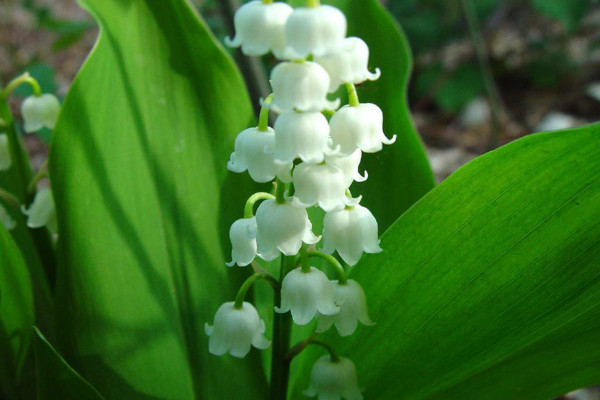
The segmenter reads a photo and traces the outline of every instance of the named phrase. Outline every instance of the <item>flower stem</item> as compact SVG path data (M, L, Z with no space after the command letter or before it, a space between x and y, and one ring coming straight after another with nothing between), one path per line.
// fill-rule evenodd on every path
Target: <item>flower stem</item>
M285 357L286 361L291 362L292 359L303 351L307 346L311 344L318 345L325 348L329 352L331 360L334 362L339 361L339 358L331 346L325 342L314 338L314 334L307 339L298 343L292 347Z
M347 283L347 275L344 269L340 263L336 258L331 255L327 254L317 251L308 251L308 256L321 258L327 261L335 270L338 277L339 284L344 285Z
M33 177L28 186L28 193L30 194L34 194L36 190L36 186L38 182L42 179L49 177L49 173L45 170L47 167L48 163L48 159L46 159L39 169L35 176Z
M286 400L287 396L290 363L284 359L289 350L289 346L291 330L291 314L287 313L279 314L274 312L272 343L271 375L270 386L270 400ZM282 256L279 281L281 282L290 268L294 266L296 257ZM280 291L275 291L274 302L275 306L281 306L281 295Z
M254 211L253 213L255 203L260 200L271 199L275 197L272 194L264 192L258 192L249 197L245 205L244 212L244 218L252 218L254 215Z
M282 181L277 178L276 183L276 203L279 204L285 204L285 185Z
M29 73L26 72L11 81L2 92L2 96L6 99L18 86L25 83L30 85L33 91L35 96L38 97L42 94L41 88L39 84L35 78L31 77Z
M320 5L320 0L307 0L306 4L308 8L309 7L319 7Z
M6 203L15 208L18 209L20 208L20 202L18 197L5 190L1 188L0 189L0 199L5 201Z
M235 299L234 308L241 309L247 293L250 288L256 280L260 279L264 279L268 281L272 285L276 292L278 292L279 284L272 276L265 274L255 273L248 278L246 280L239 289Z
M268 131L269 113L269 106L271 103L273 98L273 94L268 95L263 102L259 116L259 120L257 128L260 131L264 132Z
M347 90L349 101L349 106L357 106L360 104L355 86L351 83L345 83L345 86Z

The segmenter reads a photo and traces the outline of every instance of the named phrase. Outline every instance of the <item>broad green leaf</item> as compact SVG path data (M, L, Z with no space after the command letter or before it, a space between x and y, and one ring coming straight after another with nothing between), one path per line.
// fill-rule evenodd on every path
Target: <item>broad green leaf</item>
M61 355L108 399L159 399L264 398L265 385L256 351L243 360L209 355L204 324L211 321L220 303L234 299L223 254L222 238L227 235L227 221L233 212L242 215L245 176L232 176L225 168L236 134L253 124L251 105L238 70L185 0L81 0L100 24L101 32L98 43L75 80L65 100L51 148L50 165L61 234L57 294Z
M370 178L364 183L353 184L353 195L363 194L362 204L371 209L378 221L382 232L416 201L434 186L434 179L421 142L412 122L407 101L407 90L410 73L412 69L412 56L406 38L395 21L377 0L333 0L326 2L339 8L346 14L348 22L348 36L358 36L366 42L370 49L370 69L381 68L381 78L374 82L365 82L359 89L359 101L375 103L382 109L384 117L384 132L390 137L395 134L399 136L393 145L385 146L381 152L373 154L364 154L361 170L367 170Z
M101 400L105 398L100 394L71 367L54 348L37 328L35 328L34 346L36 363L36 374L37 400Z
M576 388L600 382L598 363L600 355L600 209L600 123L578 129L529 136L476 159L458 171L413 206L382 236L382 254L365 256L350 276L362 284L367 294L372 316L378 325L360 328L355 335L341 341L339 352L355 360L365 397L379 400L428 399L544 400ZM329 339L339 341L337 334L329 333Z
M17 246L2 224L0 224L0 397L4 399L18 399L18 388L22 383L22 369L29 353L34 319L34 312L32 286L29 273L23 257Z

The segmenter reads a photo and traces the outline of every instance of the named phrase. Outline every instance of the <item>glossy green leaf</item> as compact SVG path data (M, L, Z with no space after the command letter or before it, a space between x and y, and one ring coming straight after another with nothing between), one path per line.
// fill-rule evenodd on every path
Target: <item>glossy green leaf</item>
M72 368L68 364L58 352L54 348L37 328L35 328L34 346L36 363L36 374L37 400L101 400L105 398L95 389Z
M184 0L81 0L101 25L100 39L76 79L65 100L52 143L50 163L61 234L57 291L61 353L77 371L109 399L159 399L264 398L265 385L256 351L244 360L209 355L204 324L211 321L220 303L234 298L223 254L222 238L227 236L227 221L233 211L242 212L245 176L234 177L225 170L235 135L253 124L251 105L243 81L231 59L227 56L190 5Z
M369 172L369 178L366 182L354 184L352 188L354 195L363 194L362 204L372 210L378 221L382 232L389 226L409 207L434 186L434 179L422 144L412 122L407 100L408 84L412 67L412 58L409 46L405 36L395 21L377 0L333 0L325 2L343 10L348 20L348 36L358 36L366 42L370 50L370 69L380 68L381 76L379 80L362 84L358 91L361 102L375 103L382 109L384 117L384 132L390 137L395 134L399 137L393 145L385 146L382 151L374 154L364 154L360 169Z
M339 352L355 360L365 397L379 400L428 399L545 400L573 389L599 382L600 335L600 139L600 124L577 129L529 136L476 159L458 171L413 206L382 237L383 254L364 256L351 275L365 287L375 327L360 327L353 337L340 341ZM329 333L331 340L339 340L337 334Z
M32 286L29 273L23 257L17 246L2 224L0 224L0 397L4 399L18 399L19 387L22 383L22 369L27 358L29 351L34 320L34 312Z

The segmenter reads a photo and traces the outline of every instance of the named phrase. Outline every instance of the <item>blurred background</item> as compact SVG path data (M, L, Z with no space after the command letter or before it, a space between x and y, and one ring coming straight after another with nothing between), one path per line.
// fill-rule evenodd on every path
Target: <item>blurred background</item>
M409 95L414 121L425 144L438 181L442 180L459 167L478 155L530 133L572 127L600 120L600 0L383 0L384 4L404 29L414 53L414 71ZM29 71L41 84L43 91L64 96L95 40L97 29L91 18L72 0L0 0L0 79L3 84L24 71ZM193 0L219 41L231 32L232 12L239 4L239 0ZM51 132L42 131L26 137L26 144L36 168L45 160ZM600 400L600 389L588 388L566 395L561 399ZM240 59L240 67L247 77L256 76L257 64ZM265 91L266 80L257 84L253 78L250 88L254 99ZM16 93L16 102L29 94L29 88L21 87Z

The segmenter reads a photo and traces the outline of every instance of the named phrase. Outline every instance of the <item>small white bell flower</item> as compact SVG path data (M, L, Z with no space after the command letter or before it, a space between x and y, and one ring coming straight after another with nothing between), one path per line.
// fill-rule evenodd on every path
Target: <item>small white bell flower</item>
M394 143L396 139L396 134L389 140L385 135L383 131L383 114L380 108L374 104L368 103L362 103L356 106L345 105L333 115L330 121L330 132L334 144L340 146L343 153L348 154L352 153L357 147L364 152L371 153L381 150L382 144L390 144Z
M285 182L290 182L291 178L290 171L292 167L292 163L283 164L274 162L273 155L265 152L265 148L273 148L275 141L275 134L273 129L269 127L266 131L260 131L258 128L254 127L245 130L240 133L235 140L234 151L231 155L227 167L232 172L240 173L247 170L250 176L254 181L262 183L272 181L276 176Z
M214 327L205 323L205 333L210 336L209 343L209 353L219 356L229 352L230 355L239 358L243 358L250 350L251 346L261 350L267 349L270 343L264 336L265 329L265 325L254 306L247 302L243 302L242 309L236 309L233 302L226 302L220 306L215 315L214 320Z
M287 111L280 115L277 119L274 126L275 134L275 146L273 151L273 155L276 161L287 163L292 162L297 158L309 163L319 163L323 161L325 153L330 154L329 143L329 125L327 119L319 112L305 112Z
M362 153L360 149L356 149L354 152L347 156L330 156L326 157L326 163L335 166L339 168L344 172L345 178L345 184L348 188L352 183L352 181L361 182L365 181L368 177L367 171L364 172L364 176L359 173L358 168L362 157Z
M358 204L352 207L347 207L341 210L327 213L324 218L323 225L323 246L322 251L329 254L336 250L341 257L348 265L352 266L356 264L361 257L363 252L370 253L378 253L382 251L379 245L378 230L378 225L376 219L368 209Z
M295 9L286 22L285 31L285 37L286 43L296 59L301 59L305 58L309 55L320 56L333 50L339 47L346 35L347 23L345 16L339 9L328 5L322 5L317 7L300 7Z
M24 122L24 130L28 133L34 132L45 127L53 129L60 111L60 103L56 96L49 94L43 94L39 96L30 96L25 99L21 107L21 111Z
M9 145L8 138L6 134L0 134L0 170L6 170L10 168L12 162Z
M273 99L270 107L278 113L291 110L302 111L321 111L325 109L336 109L339 105L339 99L333 102L327 100L327 94L330 83L329 75L320 65L314 62L305 61L307 62L284 62L280 63L272 70L270 78L271 85L273 89Z
M301 163L294 168L293 180L295 192L293 202L303 207L309 207L316 204L324 210L329 211L343 208L347 205L351 205L356 204L358 200L351 198L346 195L346 190L348 189L347 180L342 170L336 166L324 163L320 164L315 164Z
M6 210L2 204L0 204L0 220L6 229L10 231L11 230L15 228L16 224L16 223L11 217Z
M231 47L241 47L244 54L248 56L260 56L272 51L277 58L283 58L285 47L285 24L288 18L293 11L292 7L283 2L265 3L255 0L242 5L236 12L234 16L234 24L236 32L235 38L232 41L228 36L225 39L226 44Z
M333 315L339 312L339 307L336 305L334 297L334 289L327 277L323 272L313 267L310 267L310 272L303 272L301 266L287 273L282 282L281 297L281 307L275 307L275 311L279 313L284 313L290 311L294 322L298 325L305 325L311 321L315 316L317 312L324 315Z
M23 214L27 215L27 226L31 228L39 228L45 226L53 233L57 232L56 223L57 225L56 219L55 206L51 190L49 188L45 188L38 191L35 196L32 204L26 209L23 205L21 210Z
M367 80L377 80L381 74L380 70L377 67L374 74L368 70L369 50L368 46L362 39L355 37L350 37L345 39L339 49L325 54L321 56L315 57L315 61L321 65L328 73L330 77L330 83L329 92L335 92L339 86L344 83L359 84Z
M349 400L362 400L363 397L358 386L358 382L356 369L352 361L343 357L339 357L335 360L329 355L324 355L317 360L311 371L310 386L302 392L307 396L313 397L318 395L318 400L338 400L342 399Z
M257 240L258 252L266 259L276 256L280 252L288 256L297 254L302 244L302 243L313 244L319 241L320 237L315 236L312 231L312 225L308 217L306 209L294 206L288 202L281 204L277 203L275 199L269 199L262 202L259 206L256 212L257 232Z
M244 218L236 220L232 225L229 232L229 235L232 246L232 261L226 264L226 265L231 267L236 264L239 266L246 266L252 262L257 255L256 233L257 229L255 216L250 218Z
M326 331L334 324L341 336L350 336L356 329L359 321L363 324L368 326L374 324L370 318L368 312L365 293L361 286L355 280L347 280L345 284L341 284L337 281L332 281L335 291L335 300L340 308L340 312L332 316L318 315L318 325L316 331L318 333Z

